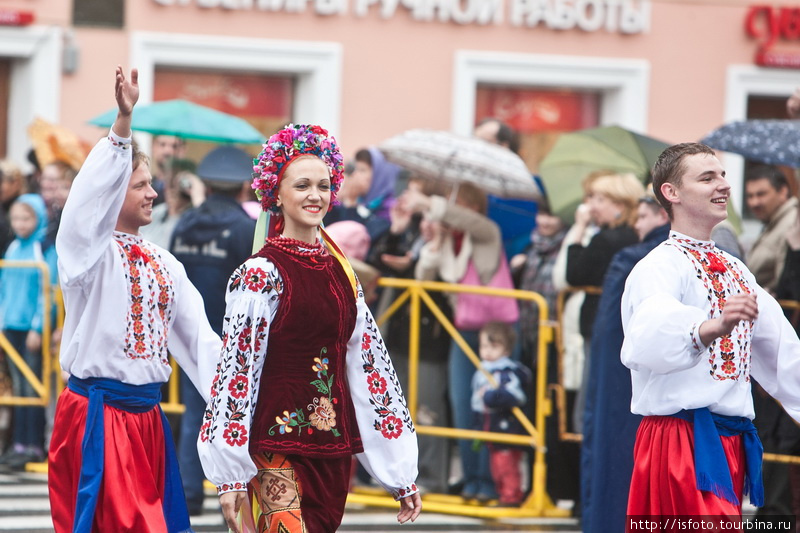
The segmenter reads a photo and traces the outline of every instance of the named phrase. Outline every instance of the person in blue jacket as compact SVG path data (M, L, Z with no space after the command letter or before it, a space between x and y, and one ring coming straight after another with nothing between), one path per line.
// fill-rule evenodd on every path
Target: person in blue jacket
M635 264L669 236L669 217L653 196L645 196L640 200L634 227L641 242L624 248L614 255L605 276L593 331L581 454L582 529L586 533L616 533L625 530L627 502L633 466L633 446L641 417L630 412L631 392L630 370L621 363L620 355L623 339L621 312L621 300L626 280Z
M473 429L492 432L524 434L524 429L511 410L515 407L523 407L529 402L527 393L532 387L532 374L528 368L512 359L511 355L516 341L514 326L500 322L489 322L480 329L479 336L479 349L482 369L476 371L471 382L472 389L471 406L473 414ZM521 473L523 454L523 448L495 443L488 443L491 473L501 506L516 506L522 503L524 496ZM487 374L492 375L496 383L492 383Z
M47 211L42 197L37 194L23 194L17 198L10 208L10 223L15 237L9 246L3 258L6 263L0 271L0 325L6 337L37 377L41 380L42 364L42 336L44 320L43 293L50 290L57 282L56 252L53 246L44 249L42 244L47 234ZM0 458L0 462L13 469L20 469L28 462L44 460L44 447L45 416L43 407L15 407L13 411L12 447ZM37 392L14 363L9 362L14 397L37 397ZM49 278L43 281L41 271L34 267L13 267L13 261L30 261L45 262L49 270Z
M211 151L199 164L196 174L203 180L208 192L207 199L199 206L184 212L173 231L170 250L183 265L188 278L198 289L203 297L206 315L215 333L221 335L226 304L225 295L228 279L235 269L251 255L256 222L245 212L238 199L243 184L251 179L253 162L251 157L241 149L231 146L222 146ZM181 418L178 458L189 515L202 514L204 495L203 483L204 476L196 445L206 403L185 374L181 371L181 398L186 408Z

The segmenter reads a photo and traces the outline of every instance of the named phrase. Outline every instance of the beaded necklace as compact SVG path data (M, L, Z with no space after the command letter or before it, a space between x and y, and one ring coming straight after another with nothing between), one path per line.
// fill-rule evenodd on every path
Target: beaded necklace
M304 257L308 257L323 256L327 254L327 249L318 241L314 244L309 243L280 235L280 236L267 238L267 241L270 245L289 254Z

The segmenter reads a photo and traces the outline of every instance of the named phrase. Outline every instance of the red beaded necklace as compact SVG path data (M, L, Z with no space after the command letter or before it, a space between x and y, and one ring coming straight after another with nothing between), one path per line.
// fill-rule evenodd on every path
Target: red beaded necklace
M298 256L305 257L320 256L327 253L326 248L319 242L313 244L280 235L280 236L267 238L267 242L271 245L287 253Z

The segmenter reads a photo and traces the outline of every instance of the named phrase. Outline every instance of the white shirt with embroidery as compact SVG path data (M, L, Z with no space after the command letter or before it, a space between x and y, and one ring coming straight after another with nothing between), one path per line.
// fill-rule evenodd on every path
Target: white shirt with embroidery
M167 381L171 373L167 355L168 349L204 397L208 396L221 342L208 323L201 295L187 278L183 267L170 253L138 236L115 231L116 222L124 200L132 171L130 139L117 136L113 132L94 147L75 179L63 211L56 243L60 279L66 311L60 354L61 367L70 374L80 378L101 377L136 385Z
M231 277L228 285L222 351L198 442L199 455L207 478L216 485L219 493L246 490L246 485L257 471L249 452L250 430L258 396L261 373L268 350L269 327L275 317L283 290L283 281L274 264L266 258L255 257L247 260ZM416 484L418 449L416 435L397 376L374 319L366 304L359 284L358 288L356 325L347 346L346 362L348 382L364 452L356 455L367 471L397 499L417 492ZM325 361L316 361L314 371L320 370ZM291 426L284 424L280 431L292 431ZM281 424L281 416L276 416L276 426ZM289 422L287 413L284 422Z
M757 285L753 276L741 261L715 247L713 241L699 241L673 231L669 239L657 247L638 263L628 277L622 299L622 321L625 335L620 359L631 370L632 382L631 412L642 415L671 415L681 410L706 407L716 414L754 418L750 378L751 373L770 395L777 399L795 420L800 420L800 342L775 299ZM720 315L725 300L732 295L744 292L757 294L759 314L755 321L741 321L729 335L714 340L707 346L702 345L697 330L702 322Z

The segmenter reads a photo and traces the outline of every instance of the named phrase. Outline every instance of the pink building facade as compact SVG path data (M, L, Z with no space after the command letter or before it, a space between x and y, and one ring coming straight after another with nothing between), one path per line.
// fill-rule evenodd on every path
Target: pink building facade
M783 101L800 83L795 54L800 55L794 10L739 1L589 0L128 0L120 3L123 23L105 27L76 23L75 14L85 2L56 0L0 0L0 154L23 163L30 146L26 128L36 116L63 125L91 142L104 132L86 121L113 107L112 74L116 64L140 69L141 103L180 96L244 116L267 135L284 121L322 123L338 137L346 156L409 128L427 127L469 134L477 120L488 114L502 115L528 135L526 159L534 172L543 145L536 136L588 125L618 125L671 142L697 140L721 123L750 117L759 106L778 116ZM725 156L737 197L741 199L741 158Z

